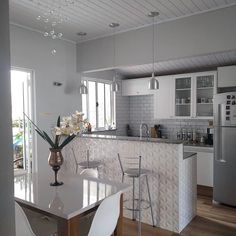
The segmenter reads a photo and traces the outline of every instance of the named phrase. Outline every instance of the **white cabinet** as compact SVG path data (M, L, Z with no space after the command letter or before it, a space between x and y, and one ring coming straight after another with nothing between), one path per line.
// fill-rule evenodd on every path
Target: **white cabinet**
M184 74L168 76L158 76L159 86L159 90L149 90L148 86L150 78L130 79L122 81L122 96L128 96L147 95L154 94L154 119L188 118L194 118L213 119L213 96L216 92L216 71L212 71L208 72L202 72L198 73Z
M184 146L184 151L192 152L196 152L197 154L197 184L200 185L206 186L213 187L213 167L214 159L213 148L205 147L188 146Z
M159 90L157 90L154 94L154 119L158 119L173 118L174 114L173 105L174 107L174 95L173 90L174 92L174 83L173 76L160 76L159 78L158 76L159 86Z
M175 101L174 112L176 118L202 118L207 119L205 118L212 119L213 117L213 96L216 92L216 71L209 71L211 72L206 72L187 74L178 75L174 76L175 83L175 87L174 91L175 95Z
M197 152L197 184L200 185L206 186L213 187L213 153L199 152Z
M228 87L236 87L236 66L226 66L224 67L218 67L218 86L219 88Z
M189 118L193 116L193 105L194 105L193 101L194 79L193 74L182 74L184 75L180 75L174 76L174 83L175 85L174 89L175 99L174 111L175 117L180 117Z
M138 79L134 79L122 80L122 96L129 96L146 95L153 94L153 91L149 90L148 87L150 78L140 78Z
M194 111L194 117L201 118L201 117L206 118L210 117L209 118L213 117L213 97L216 92L216 72L206 72L202 73L199 73L195 75L195 88L194 93L195 91L194 98L194 104L195 102Z
M209 72L204 72L196 73L184 74L169 76L162 76L158 77L159 83L159 90L155 92L154 99L154 118L157 119L185 118L194 118L213 119L213 96L216 92L216 71L211 71Z

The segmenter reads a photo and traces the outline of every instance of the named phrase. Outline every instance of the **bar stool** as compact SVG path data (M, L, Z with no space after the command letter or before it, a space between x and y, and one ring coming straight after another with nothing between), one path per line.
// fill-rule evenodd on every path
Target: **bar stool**
M89 150L87 150L86 161L79 162L77 161L75 153L73 148L72 147L72 151L76 165L76 173L78 173L78 168L85 169L97 169L98 172L100 166L102 165L101 161L90 161L89 158Z
M132 180L132 208L126 207L125 208L132 211L132 220L135 220L135 213L137 213L138 211L139 217L139 222L138 231L140 236L141 234L141 210L144 210L141 207L141 202L145 202L148 203L148 207L145 209L150 208L151 215L152 219L153 227L155 226L153 212L152 204L149 185L148 179L148 175L152 172L150 170L141 168L141 156L137 157L125 157L123 158L126 165L126 166L122 164L121 158L119 152L118 154L118 158L122 174L122 184L124 181L124 177L126 176L133 179ZM141 177L145 177L149 200L147 201L143 199L141 199L141 190L140 186L141 186ZM138 198L135 198L135 179L138 179ZM137 207L136 209L135 207L135 202L138 202Z

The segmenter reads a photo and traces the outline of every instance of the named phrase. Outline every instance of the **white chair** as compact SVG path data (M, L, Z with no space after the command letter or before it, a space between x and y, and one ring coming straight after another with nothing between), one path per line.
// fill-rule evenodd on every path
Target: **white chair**
M19 204L15 202L15 220L16 232L16 236L35 236L35 235L32 230L27 218L24 212L20 206L19 205Z
M120 202L121 192L116 193L116 194L109 197L102 201L96 212L90 228L88 236L111 236L113 233L116 227L118 220L120 212Z
M80 174L81 176L88 177L98 178L98 171L95 169L85 169L81 171Z

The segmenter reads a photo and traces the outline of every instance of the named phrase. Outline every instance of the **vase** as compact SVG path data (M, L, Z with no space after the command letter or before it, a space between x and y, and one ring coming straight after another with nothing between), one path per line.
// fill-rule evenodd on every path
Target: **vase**
M63 157L61 151L61 149L49 148L50 152L48 160L49 165L51 166L54 172L54 176L55 180L54 183L50 183L51 186L59 186L63 184L63 182L58 182L57 176L61 165L63 164Z

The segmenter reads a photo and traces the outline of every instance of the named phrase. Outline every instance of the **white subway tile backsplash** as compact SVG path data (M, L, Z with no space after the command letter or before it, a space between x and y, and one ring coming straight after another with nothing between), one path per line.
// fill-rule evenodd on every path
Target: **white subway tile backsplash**
M126 135L126 125L129 124L132 131L133 135L138 136L139 134L139 126L142 121L146 123L150 126L148 127L152 127L156 124L160 124L163 135L169 137L167 138L176 139L176 133L180 130L184 128L187 130L190 129L196 129L199 133L204 134L206 133L206 129L208 125L208 120L200 120L178 119L164 119L156 120L152 117L154 117L154 99L153 95L136 96L126 97L121 96L121 92L119 92L116 99L117 103L116 107L118 108L116 112L117 116L117 135Z

